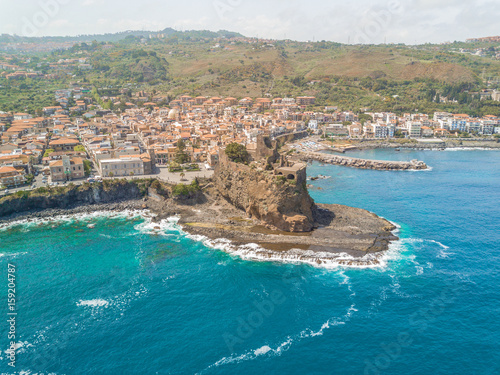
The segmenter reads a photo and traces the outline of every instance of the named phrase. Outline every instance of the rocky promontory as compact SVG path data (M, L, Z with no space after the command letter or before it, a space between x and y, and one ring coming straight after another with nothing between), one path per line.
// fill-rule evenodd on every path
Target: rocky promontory
M305 165L301 164L286 167L284 163L277 163L276 169L267 167L277 161L267 159L263 165L257 163L248 165L232 162L224 155L220 155L220 160L214 175L214 185L220 195L234 206L244 211L250 217L261 221L271 228L288 232L307 232L312 230L314 225L313 211L314 203L307 191L305 183L306 178ZM288 175L284 175L278 171L285 171Z
M159 221L175 215L186 232L213 240L223 239L230 240L233 246L246 246L250 243L259 245L259 259L287 259L319 263L336 256L347 253L351 256L361 258L368 254L387 250L390 242L398 239L392 232L396 227L388 221L366 210L338 205L315 204L306 187L306 164L288 159L277 151L277 143L261 137L254 148L248 147L248 160L237 162L232 160L221 150L219 157L220 162L212 179L196 180L189 185L172 185L153 179L142 179L132 180L108 179L98 183L38 189L30 192L20 192L0 199L0 221L12 220L21 216L34 219L46 216L105 210L147 209L156 215L154 220Z

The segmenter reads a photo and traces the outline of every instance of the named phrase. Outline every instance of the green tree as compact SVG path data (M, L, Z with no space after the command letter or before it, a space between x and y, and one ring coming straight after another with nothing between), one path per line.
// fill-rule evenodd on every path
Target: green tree
M84 169L85 176L89 176L91 173L92 169L92 165L90 161L85 159L84 161L83 159Z
M226 147L225 152L229 159L234 162L239 163L247 163L249 154L245 146L241 144L234 142L232 143L231 143Z
M56 150L52 149L47 149L44 154L43 157L47 157Z
M373 120L372 116L364 113L358 116L359 121L363 124L367 121L368 121L372 122Z
M178 151L184 151L186 149L186 145L184 140L183 139L179 139L177 142L176 146Z
M201 190L201 188L197 179L196 178L188 185L186 185L181 183L174 186L172 190L172 195L175 196L188 196L193 194Z
M176 154L173 160L177 163L182 164L186 163L190 161L190 158L186 151L185 152L186 146L184 141L185 140L179 139L177 143L177 149Z
M78 145L74 147L74 151L77 152L84 152L86 151L84 146L82 145Z

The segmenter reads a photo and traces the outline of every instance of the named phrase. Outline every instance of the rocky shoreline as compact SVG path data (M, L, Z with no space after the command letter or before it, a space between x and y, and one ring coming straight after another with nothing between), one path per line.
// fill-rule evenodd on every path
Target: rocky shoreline
M357 208L339 205L315 204L307 189L306 164L290 159L278 152L278 142L260 136L247 162L234 162L225 153L219 154L219 163L212 178L207 180L197 180L189 186L174 186L154 179L130 180L107 180L102 183L74 185L52 189L39 189L31 192L11 195L0 200L0 222L15 221L23 218L29 221L56 217L62 215L86 215L101 211L118 211L147 210L154 215L148 215L148 220L154 220L160 230L164 220L176 216L183 230L214 247L218 243L226 251L237 254L246 259L281 260L314 264L342 264L363 266L380 264L379 254L387 250L391 242L398 239L392 232L396 229L395 225L371 212Z
M24 220L28 221L46 219L54 219L60 216L75 216L92 214L98 212L121 212L131 210L141 210L145 209L144 202L141 200L134 200L136 199L119 202L99 204L92 204L76 205L72 207L64 208L57 208L35 209L23 212L14 213L0 218L0 225L3 225L18 221Z
M187 233L214 241L230 241L232 246L237 250L251 244L259 245L259 250L253 252L249 259L280 260L311 263L317 265L333 262L339 264L364 266L379 264L376 258L363 259L368 255L380 253L388 249L389 243L398 239L392 232L397 228L392 223L366 210L338 205L317 205L315 214L315 229L310 232L287 232L270 229L264 225L259 220L248 218L244 211L236 208L220 197L209 193L184 201L180 201L170 198L160 200L149 197L101 204L84 204L63 208L49 208L17 213L1 218L0 225L23 220L31 221L46 219L55 219L59 216L75 216L92 214L98 212L118 212L140 210L147 210L153 214L152 220L160 225L162 220L175 216L179 217L179 224Z
M300 259L301 257L312 258L318 264L346 254L359 260L369 254L374 254L387 250L390 242L399 239L392 233L396 228L392 223L365 210L339 205L318 205L316 215L315 229L310 232L302 232L294 233L272 230L241 216L226 218L219 217L215 220L207 220L205 215L194 213L182 216L179 222L187 233L199 235L215 240L222 238L230 240L234 246L243 246L249 243L254 243L267 250L261 252L262 258L277 258L287 259L292 254Z

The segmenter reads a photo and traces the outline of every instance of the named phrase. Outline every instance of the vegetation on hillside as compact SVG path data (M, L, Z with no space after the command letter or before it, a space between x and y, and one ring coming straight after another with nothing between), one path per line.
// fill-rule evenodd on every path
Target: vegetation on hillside
M175 185L172 189L172 195L175 197L187 197L191 196L201 190L201 188L197 179L195 177L195 180L189 184L184 184L180 183Z
M235 142L231 142L233 143L228 144L225 149L225 153L231 161L238 163L247 163L249 155L247 150L245 146L241 144Z
M158 95L164 98L164 104L180 94L244 97L293 97L312 94L317 97L316 106L309 109L335 106L342 110L364 111L363 109L392 111L398 113L418 111L429 113L436 111L464 112L473 115L500 114L500 102L479 99L478 92L484 88L499 88L500 62L493 58L500 49L496 44L490 44L484 57L460 52L461 48L485 47L484 43L454 43L447 45L367 45L347 46L332 42L256 41L252 43L222 39L220 35L235 36L228 32L192 32L178 33L166 29L163 39L150 39L138 32L132 32L119 38L109 37L107 44L100 39L93 42L82 42L69 49L31 56L29 61L22 55L4 55L12 63L44 73L55 73L49 65L65 59L86 58L92 70L75 69L67 71L59 71L50 79L39 78L11 80L0 77L0 111L26 111L34 114L42 107L54 104L54 89L74 86L92 87L94 102L106 108L124 110L126 101L133 101L135 92L143 90L149 95L148 100ZM101 97L119 97L120 105L116 107Z

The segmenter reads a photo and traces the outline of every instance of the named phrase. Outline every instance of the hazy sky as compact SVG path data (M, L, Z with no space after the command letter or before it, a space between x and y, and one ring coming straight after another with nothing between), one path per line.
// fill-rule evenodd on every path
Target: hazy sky
M129 30L159 30L170 26L178 30L199 29L236 31L248 36L255 36L279 39L286 38L301 40L328 40L341 42L362 43L402 42L407 44L461 40L471 37L500 35L500 6L498 0L330 0L188 0L180 1L156 0L0 0L0 33L6 33L30 36L91 34Z

